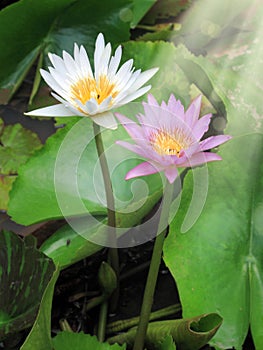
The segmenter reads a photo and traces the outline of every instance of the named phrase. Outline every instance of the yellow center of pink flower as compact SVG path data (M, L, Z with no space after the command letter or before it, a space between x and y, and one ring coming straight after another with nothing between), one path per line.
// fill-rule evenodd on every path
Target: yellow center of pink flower
M118 92L114 83L111 83L106 75L101 75L97 81L93 78L88 77L78 80L75 84L71 86L71 95L73 100L78 99L83 105L92 98L96 99L99 105L101 103L110 96L113 98L117 97Z
M165 130L159 130L151 136L151 143L154 149L158 154L163 155L175 155L179 157L180 157L180 151L183 149L187 148L189 145L189 141L187 137L177 130L171 134Z

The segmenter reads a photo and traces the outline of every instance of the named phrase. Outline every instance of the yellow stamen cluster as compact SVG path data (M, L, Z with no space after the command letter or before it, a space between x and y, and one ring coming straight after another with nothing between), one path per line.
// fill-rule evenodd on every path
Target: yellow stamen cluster
M179 157L180 155L180 151L188 146L188 138L185 138L183 134L177 130L176 130L172 133L167 132L169 131L163 130L158 130L157 132L152 134L151 137L151 143L154 149L158 154L163 155L175 155Z
M75 84L71 86L71 95L73 100L77 99L83 104L84 104L93 97L96 101L97 99L98 104L102 103L106 98L110 96L113 98L117 97L118 92L116 88L115 84L111 83L110 82L106 75L101 75L97 81L93 78L89 77L78 80Z

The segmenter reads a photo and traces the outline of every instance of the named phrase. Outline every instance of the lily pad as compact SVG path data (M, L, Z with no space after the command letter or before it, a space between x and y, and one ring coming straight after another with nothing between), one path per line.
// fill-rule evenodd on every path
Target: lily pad
M35 150L41 148L42 145L37 135L31 131L24 128L19 124L13 125L8 125L4 127L2 132L0 136L0 170L2 174L16 174L19 167L22 164L33 154Z
M181 65L195 80L197 86L202 90L209 88L209 81L215 107L220 112L219 117L227 115L228 121L226 132L235 137L229 143L220 147L219 154L224 158L222 162L208 165L209 175L209 189L204 209L195 224L189 229L186 218L195 185L191 173L185 178L181 206L171 225L170 234L165 244L164 258L178 285L184 316L188 317L196 313L216 311L224 318L224 324L210 343L220 349L232 348L241 349L250 326L256 348L263 347L263 340L260 326L263 312L262 306L263 264L258 251L262 245L261 225L263 188L262 181L263 168L262 139L263 127L262 120L262 87L259 81L262 69L259 59L263 46L257 44L259 32L249 33L255 37L248 53L241 55L223 67L223 59L212 63L212 58L197 57L185 53ZM204 73L208 77L208 83L201 78ZM203 169L195 169L200 175ZM221 104L216 104L220 95ZM213 126L217 127L215 118Z
M209 189L205 206L201 215L193 227L184 234L180 233L192 194L193 188L193 182L190 174L185 178L181 207L171 225L170 233L165 243L164 252L164 259L175 279L179 290L184 316L189 317L195 313L205 312L213 310L219 312L224 319L223 325L211 343L221 349L233 348L241 349L250 325L255 345L260 349L263 345L263 339L261 329L261 323L263 312L263 266L261 256L262 239L263 195L263 155L262 150L263 140L262 135L247 135L236 138L222 147L219 153L224 160L220 163L209 165Z
M25 129L19 124L5 126L2 120L0 118L0 209L7 209L8 202L9 198L9 192L16 177L18 168L21 164L25 163L28 158L33 154L35 150L39 149L42 145L37 135L29 130Z
M29 160L26 165L20 167L18 180L14 184L9 205L9 212L15 221L25 224L66 216L71 217L89 213L106 215L106 204L103 181L97 155L91 121L83 117L76 123L58 131L54 136L50 137L44 147ZM147 178L144 182L136 181L135 187L131 187L133 182L125 181L125 175L132 165L138 163L137 157L115 144L115 140L127 138L126 132L122 127L115 131L104 131L103 135L105 143L105 149L112 175L113 186L115 191L117 210L134 220L133 211L137 210L137 221L142 218L139 214L139 207L143 210L144 215L148 212L145 206L152 207L160 197L162 192L162 183L158 174ZM38 207L37 211L31 212L32 205ZM147 201L148 196L156 201Z
M29 327L33 324L42 297L46 287L55 269L53 262L42 253L37 250L32 244L31 240L22 241L17 235L9 232L2 232L0 235L0 338L4 338L8 334L16 332Z
M87 334L82 333L73 333L64 331L60 333L52 339L54 350L70 350L74 349L83 350L89 349L96 350L126 350L126 345L119 345L117 344L111 345L107 343L103 343L99 342L96 336L92 336Z

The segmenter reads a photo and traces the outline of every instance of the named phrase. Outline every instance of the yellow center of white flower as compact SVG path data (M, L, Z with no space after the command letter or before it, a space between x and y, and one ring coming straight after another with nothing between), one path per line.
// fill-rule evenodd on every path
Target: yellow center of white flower
M117 97L118 92L114 83L111 83L106 75L101 75L97 81L93 78L88 77L78 80L75 84L71 86L71 95L73 100L78 99L83 105L92 98L96 99L99 105L101 103L110 96L113 98Z
M181 132L179 130L175 130L172 134L165 130L158 130L157 132L152 134L151 137L151 143L154 149L158 154L163 155L175 155L179 157L180 157L180 151L183 149L187 148L191 142L189 138L190 137L185 137L185 135Z

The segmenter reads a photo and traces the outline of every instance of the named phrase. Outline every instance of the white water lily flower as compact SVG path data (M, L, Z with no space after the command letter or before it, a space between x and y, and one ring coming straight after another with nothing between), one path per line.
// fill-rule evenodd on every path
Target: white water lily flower
M55 54L48 54L53 67L49 67L49 72L42 69L40 71L42 76L46 82L53 90L52 95L62 103L51 106L34 110L25 114L27 115L57 117L81 116L90 117L96 123L106 128L116 129L117 125L116 121L110 110L130 102L146 93L151 87L150 85L142 87L158 70L158 68L153 68L141 73L140 69L135 71L133 64L133 59L128 60L118 69L121 60L122 52L121 45L116 50L114 56L111 56L111 44L109 43L105 46L104 36L101 32L96 39L94 58L94 73L93 73L87 53L83 46L74 45L74 57L65 51L63 51L63 59Z

